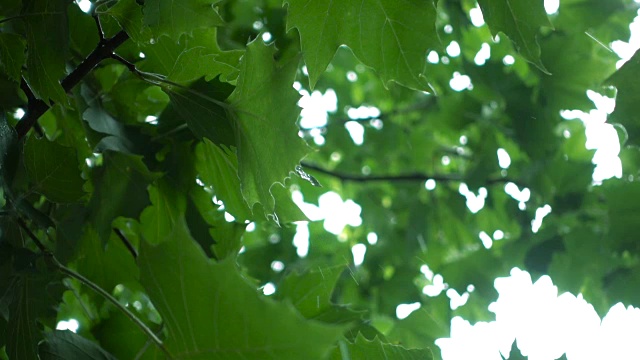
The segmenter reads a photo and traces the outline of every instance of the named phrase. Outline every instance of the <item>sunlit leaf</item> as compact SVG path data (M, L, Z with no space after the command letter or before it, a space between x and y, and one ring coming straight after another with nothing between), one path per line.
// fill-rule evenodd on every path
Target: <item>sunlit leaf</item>
M242 195L240 188L240 180L238 177L238 164L237 157L233 151L227 148L218 147L207 139L203 139L205 140L196 148L196 152L198 160L196 166L202 180L213 187L219 199L223 201L227 212L231 214L240 221L248 220L253 218L251 210L247 205Z
M546 14L544 7L543 1L539 0L533 1L501 0L478 0L479 4L486 22L494 36L501 32L507 35L513 42L522 56L543 71L548 72L540 60L540 48L537 41L537 36L541 27L552 27Z
M399 345L384 343L378 338L372 341L368 340L359 333L354 343L342 340L338 343L338 347L333 351L331 359L337 360L350 359L370 359L374 360L378 359L383 360L389 359L418 360L430 360L434 358L429 349L407 349Z
M333 306L330 301L331 295L340 276L345 269L344 265L335 267L319 268L303 273L292 273L288 275L280 286L277 295L278 298L291 300L291 302L301 314L307 318L313 318L326 311Z
M640 116L637 110L637 105L640 98L640 86L637 82L633 81L633 77L640 71L640 51L637 51L630 60L625 63L622 67L606 81L617 88L616 105L615 110L610 117L610 121L622 124L625 128L629 136L629 142L633 144L638 144L640 137Z

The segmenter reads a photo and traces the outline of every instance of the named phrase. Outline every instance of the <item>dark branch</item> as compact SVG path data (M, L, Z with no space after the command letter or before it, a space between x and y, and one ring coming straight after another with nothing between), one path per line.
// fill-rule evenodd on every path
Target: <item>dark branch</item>
M303 161L302 166L308 169L311 169L323 174L337 178L344 181L361 182L367 182L386 181L390 182L411 181L426 181L430 179L442 182L461 182L465 181L464 175L456 174L429 174L417 172L392 175L367 175L353 174L330 170L326 169L314 164ZM510 182L511 180L507 178L497 178L487 180L487 184L503 183Z
M92 51L86 59L81 63L67 76L60 82L65 92L69 92L97 65L103 60L111 57L115 49L125 42L129 37L126 32L120 30L114 37L100 41L96 48ZM39 118L49 109L49 105L42 100L35 98L31 89L27 86L26 81L22 87L28 99L28 105L26 113L22 120L16 125L16 130L18 134L18 138L23 138L36 123Z

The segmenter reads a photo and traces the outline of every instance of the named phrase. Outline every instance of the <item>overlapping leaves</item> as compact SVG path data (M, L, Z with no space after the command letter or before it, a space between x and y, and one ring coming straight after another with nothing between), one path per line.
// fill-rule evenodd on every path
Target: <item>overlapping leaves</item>
M487 318L486 304L494 299L492 280L516 264L557 273L580 269L557 283L598 299L603 308L613 299L635 302L638 265L634 218L638 156L636 147L622 150L624 180L592 188L590 154L584 148L583 127L561 122L558 112L566 108L591 109L585 94L615 70L615 62L593 38L613 40L627 31L626 17L635 15L627 0L604 5L590 1L562 2L555 34L539 30L550 25L541 1L479 0L488 27L471 27L466 13L474 1L434 1L317 1L279 0L242 2L150 0L93 2L107 38L123 29L131 39L116 50L121 58L102 61L68 97L59 81L95 47L97 33L84 37L96 22L70 2L47 0L9 0L0 3L0 135L0 171L8 177L0 201L20 209L0 211L0 259L6 260L16 246L20 262L0 261L0 345L14 358L35 358L39 340L41 358L110 357L100 346L122 358L154 357L142 333L120 332L130 321L94 297L68 292L64 301L51 291L57 276L38 267L33 236L54 249L56 257L137 310L176 358L368 358L430 359L434 340L447 335L450 317ZM328 125L300 132L319 146L309 157L311 175L322 177L323 190L288 178L308 151L297 127L299 91L305 93L307 80L328 93L331 88L338 94L338 104L328 117ZM322 230L321 223L288 228L286 222L304 219L284 184L302 192L306 202L321 204L328 189L363 206L361 227L346 227L337 237ZM618 104L611 120L623 124L632 143L637 131L637 55L609 80L618 90ZM38 119L46 137L28 135L23 143L11 129L32 105L18 88L22 75L37 98L62 104ZM419 289L434 282L431 270L441 274L451 289L473 291L466 306L451 311L447 296L426 297ZM81 314L81 331L90 332L101 345L72 333L45 331L56 327L50 315L56 306L60 316ZM514 51L510 43L490 41L498 33L506 34L525 59L553 75L545 75L520 61L506 67L501 59ZM467 209L459 178L476 194L486 190L485 206L477 215ZM457 41L464 49L426 62L428 51L441 48L436 28L444 44ZM548 203L554 208L537 235L529 230L537 208ZM396 305L420 301L422 308L401 321L395 318ZM531 190L528 201L513 201L504 190L512 180L518 191ZM473 83L458 93L449 87L451 79L465 73ZM349 265L355 243L367 249L363 263ZM428 90L431 78L443 92L434 98L409 89ZM486 42L492 55L483 66L474 57ZM497 166L496 149L509 152L511 166ZM382 113L365 120L353 112L375 107ZM492 249L485 249L476 234L493 234ZM350 131L360 122L363 142L355 145ZM331 64L335 51L345 44L362 63L353 60L347 49ZM270 299L259 294L258 285L276 291ZM68 50L67 17L75 30ZM265 213L279 220L279 224L262 221ZM411 173L400 181L392 179L395 173ZM434 182L425 187L423 170ZM323 214L327 226L336 214ZM604 28L614 16L614 30Z

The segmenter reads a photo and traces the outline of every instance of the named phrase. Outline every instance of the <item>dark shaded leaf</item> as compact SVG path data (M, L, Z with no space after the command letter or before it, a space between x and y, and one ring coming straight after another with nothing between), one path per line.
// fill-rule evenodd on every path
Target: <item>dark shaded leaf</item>
M159 175L150 172L142 161L141 157L108 151L103 154L103 165L95 170L93 181L95 190L88 206L89 210L88 218L94 225L100 239L106 243L112 230L111 224L114 219L119 216L131 218L137 218L140 213L149 202L149 198L147 194L147 186Z
M67 97L60 83L65 74L65 64L68 51L69 39L67 17L67 6L70 2L58 0L24 0L22 14L25 20L27 47L27 80L36 97L48 103L52 100L62 104L67 104Z
M68 331L53 331L45 335L45 341L39 344L38 349L38 354L42 360L59 360L75 359L98 360L113 360L117 359L108 353L97 344L86 339L79 335L67 330Z
M0 63L4 69L5 72L10 79L18 83L21 81L21 77L22 67L25 62L25 44L22 38L16 34L6 33L0 33Z
M34 185L34 190L44 195L51 201L63 203L74 202L78 201L83 197L85 193L83 189L84 181L81 177L75 148L65 147L60 145L55 142L44 139L37 139L32 135L26 142L24 150L24 162L30 182Z

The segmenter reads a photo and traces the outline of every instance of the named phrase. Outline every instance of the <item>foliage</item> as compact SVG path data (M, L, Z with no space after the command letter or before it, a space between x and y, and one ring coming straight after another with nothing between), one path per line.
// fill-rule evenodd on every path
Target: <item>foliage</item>
M638 53L619 70L608 43L629 37L628 25L638 9L632 0L563 0L558 12L547 17L542 0L339 1L265 0L220 1L110 0L93 2L87 13L68 0L7 0L0 7L0 358L185 359L440 359L434 339L447 336L451 317L459 315L472 321L489 319L488 304L496 298L493 280L515 266L550 275L563 291L581 292L601 313L617 302L640 305L640 248L636 240L639 191L637 81L640 73ZM623 177L593 185L593 151L586 149L584 124L560 117L561 109L591 110L587 89L619 99L612 117L622 138ZM322 221L298 208L321 203L329 190L362 206L362 224L333 233L324 230ZM337 108L329 112L327 122L305 127L297 102L312 91L314 97L337 95ZM440 274L449 288L461 294L472 290L467 305L451 310L446 293L425 295L421 289L434 283L433 273ZM553 209L538 233L532 230L531 221L545 204ZM418 302L422 307L401 321L395 315L397 305ZM58 320L78 320L78 334L55 330ZM463 195L484 198L484 207L470 212ZM365 262L356 264L350 250L357 244L366 248ZM530 199L515 200L505 189L530 192ZM509 153L511 165L498 165L498 148ZM483 247L478 234L494 234L491 249ZM481 11L487 24L471 23L471 10ZM364 141L353 141L347 128L362 130ZM465 76L472 82L461 88L452 82ZM308 252L298 241L309 230ZM489 46L490 58L482 59L477 52ZM262 294L265 285L276 290L272 297ZM338 208L323 221L328 226Z

